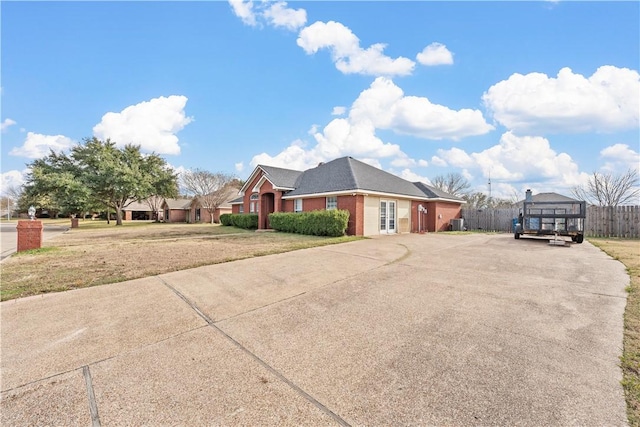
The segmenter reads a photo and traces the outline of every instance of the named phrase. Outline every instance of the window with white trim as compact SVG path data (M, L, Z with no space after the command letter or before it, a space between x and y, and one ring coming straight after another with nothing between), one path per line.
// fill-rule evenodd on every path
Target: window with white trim
M259 211L259 194L257 193L253 193L250 197L250 213L258 213Z
M333 210L337 209L337 197L335 196L331 196L333 197L326 197L326 210Z
M301 199L294 199L294 212L302 212L303 210L303 199L299 198Z
M239 206L239 212L240 214L244 213L244 207L241 203Z

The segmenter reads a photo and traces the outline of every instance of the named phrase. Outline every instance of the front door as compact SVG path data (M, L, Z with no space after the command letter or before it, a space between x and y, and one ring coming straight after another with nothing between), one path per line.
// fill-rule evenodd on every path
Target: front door
M380 232L383 234L387 234L396 233L396 202L387 200L381 200L380 205Z
M275 198L273 193L266 193L262 195L262 205L260 210L260 214L262 218L262 227L259 228L269 229L270 227L268 216L269 214L274 212L275 208Z

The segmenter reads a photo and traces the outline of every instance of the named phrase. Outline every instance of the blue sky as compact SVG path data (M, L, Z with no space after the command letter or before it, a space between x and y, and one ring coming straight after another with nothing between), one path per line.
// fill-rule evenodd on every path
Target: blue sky
M554 191L566 194L594 171L619 172L640 167L639 107L640 101L640 7L638 2L242 2L1 2L1 63L2 188L20 183L28 163L52 150L63 151L87 137L110 138L119 144L134 143L162 155L176 170L195 168L232 173L245 179L258 163L302 170L347 154L415 182L451 172L463 173L475 191L487 192L490 175L493 195L509 198L531 187L535 192Z

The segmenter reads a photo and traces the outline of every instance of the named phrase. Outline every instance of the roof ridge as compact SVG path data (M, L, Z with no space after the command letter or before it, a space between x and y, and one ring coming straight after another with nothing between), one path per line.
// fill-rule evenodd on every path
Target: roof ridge
M349 166L349 171L354 184L355 189L356 188L360 188L360 184L354 172L353 166L351 162L352 160L356 160L350 156L346 156L346 159Z

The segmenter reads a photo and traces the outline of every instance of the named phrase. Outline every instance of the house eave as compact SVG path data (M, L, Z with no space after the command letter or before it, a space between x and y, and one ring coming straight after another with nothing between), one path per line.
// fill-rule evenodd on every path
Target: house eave
M325 197L347 195L379 196L383 197L398 198L427 201L432 200L426 197L394 193L381 192L377 191L358 189L352 189L350 190L346 190L316 193L312 193L289 196L283 195L282 199L312 198L317 197Z

